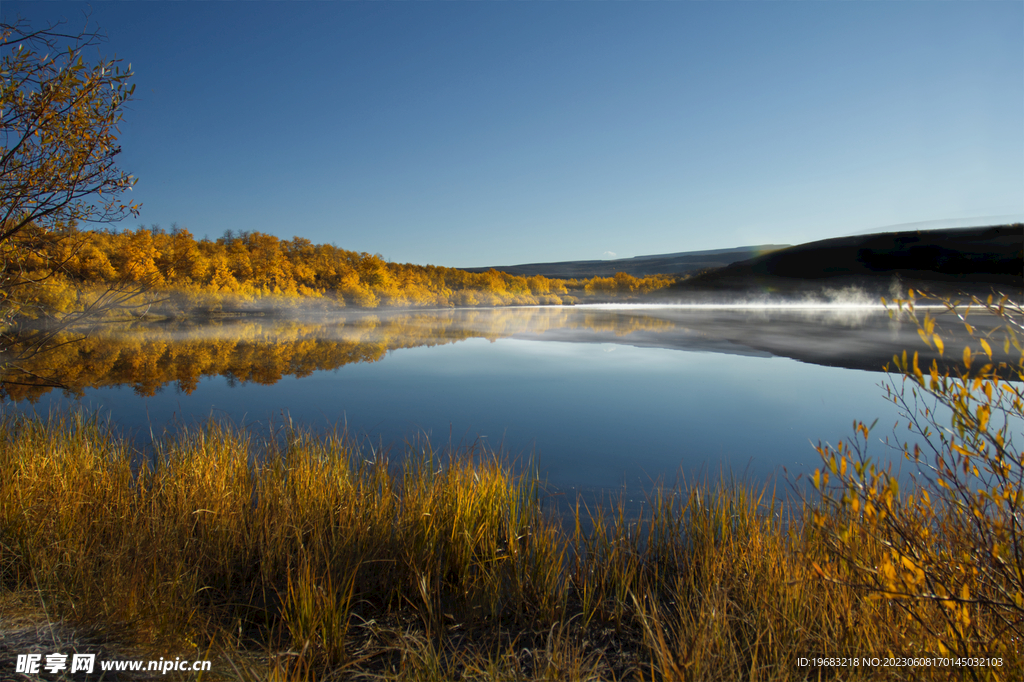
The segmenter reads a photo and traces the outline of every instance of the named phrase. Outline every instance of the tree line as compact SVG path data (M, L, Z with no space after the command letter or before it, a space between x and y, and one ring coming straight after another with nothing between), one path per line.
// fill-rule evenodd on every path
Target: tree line
M119 287L147 292L135 305L163 302L178 310L186 308L217 312L269 299L291 298L318 299L328 306L370 308L381 306L428 307L571 304L584 299L641 295L670 285L675 279L665 274L638 278L625 273L582 280L513 275L495 270L475 274L454 268L388 262L380 255L351 251L329 244L315 244L304 238L283 239L258 231L234 233L228 230L219 239L196 238L185 228L139 227L133 230L81 230L66 226L57 231L30 225L22 229L32 246L19 254L18 268L7 267L33 286L14 289L13 301L21 316L32 318L65 313L87 305L104 291Z

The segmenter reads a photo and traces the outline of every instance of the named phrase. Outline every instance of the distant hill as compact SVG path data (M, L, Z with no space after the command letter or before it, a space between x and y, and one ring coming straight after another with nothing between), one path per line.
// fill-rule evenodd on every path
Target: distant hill
M906 286L929 289L937 293L965 292L984 294L994 287L1007 293L1020 292L1024 286L1024 223L999 226L894 232L828 239L790 247L731 264L674 284L665 294L753 291L777 293L800 293L824 287L859 286L871 292L885 291L897 275Z
M515 275L526 276L540 275L551 278L578 279L596 277L610 277L621 271L636 277L660 274L684 274L710 268L720 268L735 262L750 259L775 250L786 248L787 245L761 245L734 248L640 256L626 259L574 261L466 268L461 269L470 272L485 272L492 269Z

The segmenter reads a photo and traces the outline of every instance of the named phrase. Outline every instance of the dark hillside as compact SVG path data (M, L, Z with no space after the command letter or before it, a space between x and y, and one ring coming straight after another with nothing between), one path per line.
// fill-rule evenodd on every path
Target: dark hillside
M886 233L828 239L794 246L706 272L674 285L666 293L721 291L760 291L776 293L800 293L822 288L857 285L871 292L886 291L897 275L905 285L929 289L938 293L961 291L986 294L992 287L1010 292L1024 288L1024 224L1013 225Z
M611 277L621 271L635 277L642 277L661 274L676 275L711 268L719 268L735 262L750 259L770 251L781 249L786 245L761 245L734 248L652 255L610 260L574 261L466 268L461 269L473 273L486 272L491 269L519 276L532 276L539 275L550 278L567 279L582 279L596 277Z

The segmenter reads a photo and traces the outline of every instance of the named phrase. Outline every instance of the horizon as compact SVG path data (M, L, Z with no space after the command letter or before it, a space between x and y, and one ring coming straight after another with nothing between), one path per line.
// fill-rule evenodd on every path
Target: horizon
M910 231L937 231L1008 226L1023 222L1019 216L985 216L973 219L967 218L960 220L936 220L905 223L880 227L848 234L821 238L825 240L849 237ZM750 244L714 249L653 254L642 254L634 256L599 259L580 259L576 261L556 261L550 263L595 262L609 262L686 255L713 254L744 249L759 249L771 247L788 248L800 244L765 244ZM530 263L502 264L502 266L513 267L546 264L546 262ZM1008 222L990 222L995 218L1005 218ZM499 266L465 266L468 268L495 267Z
M1020 3L777 5L670 3L635 5L578 4L452 5L442 4L218 5L6 2L0 8L2 22L24 17L36 28L64 17L70 31L82 28L84 9L109 39L94 53L132 63L137 89L121 127L119 168L140 178L131 198L143 204L140 217L115 224L116 229L178 224L199 238L247 230L326 243L400 262L458 267L618 259L769 244L795 244L915 225L965 226L992 218L1008 223L1024 221L1024 8Z

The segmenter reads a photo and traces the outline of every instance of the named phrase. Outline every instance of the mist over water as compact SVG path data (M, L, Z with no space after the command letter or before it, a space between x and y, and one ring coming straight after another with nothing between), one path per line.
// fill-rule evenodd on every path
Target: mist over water
M96 411L144 441L168 428L216 417L270 431L287 422L319 430L343 429L375 446L401 453L405 443L424 439L457 450L479 443L520 461L535 458L554 489L643 489L656 480L728 476L763 482L786 471L792 479L820 464L812 444L850 438L852 421L878 422L873 441L887 434L899 419L894 404L884 401L882 366L903 350L920 351L923 364L931 360L911 321L889 316L878 302L793 300L769 306L746 300L714 305L608 305L309 314L285 318L248 318L111 325L40 360L69 379L68 391L28 387L10 388L3 410L37 410L74 406ZM871 453L885 461L892 453L875 441ZM971 319L984 329L984 318Z

